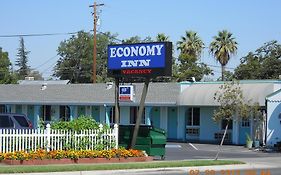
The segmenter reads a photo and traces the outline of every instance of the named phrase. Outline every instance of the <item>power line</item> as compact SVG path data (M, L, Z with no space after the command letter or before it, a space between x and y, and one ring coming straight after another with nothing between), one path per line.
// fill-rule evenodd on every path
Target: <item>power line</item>
M29 34L20 34L4 35L0 35L0 38L6 38L21 37L35 37L44 36L48 36L63 35L71 35L79 33L77 32L69 32L65 33L45 33Z
M56 55L48 59L46 60L48 61L46 61L40 65L34 68L34 69L38 69L39 67L43 66L48 63L48 62L52 60L58 56L58 54L56 54Z

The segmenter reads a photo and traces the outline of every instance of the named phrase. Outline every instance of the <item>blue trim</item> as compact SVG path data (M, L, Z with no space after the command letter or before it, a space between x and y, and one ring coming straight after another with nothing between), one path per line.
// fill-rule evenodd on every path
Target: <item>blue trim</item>
M34 128L38 128L39 127L40 115L40 107L42 106L38 105L35 105L34 108L34 119L33 124L34 122Z
M75 110L75 106L69 106L70 110L70 121L72 121L73 120L75 116L74 117Z
M112 107L107 107L106 105L105 110L105 122L109 127L110 125L110 112Z
M150 107L145 107L145 120L146 118L145 124L147 125L151 125L151 113L152 107L148 106Z

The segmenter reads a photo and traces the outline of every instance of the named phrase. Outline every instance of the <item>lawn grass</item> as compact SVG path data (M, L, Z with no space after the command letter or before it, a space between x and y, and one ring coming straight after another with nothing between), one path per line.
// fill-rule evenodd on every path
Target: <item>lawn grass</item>
M194 160L190 161L156 161L152 162L130 163L123 163L101 164L82 164L60 165L47 165L25 166L16 166L12 165L6 166L0 166L0 173L21 173L44 172L53 172L74 171L79 171L102 170L109 170L132 169L138 169L155 168L178 167L204 166L219 165L239 164L243 164L244 163L240 161L226 160L216 160L218 161L210 160Z

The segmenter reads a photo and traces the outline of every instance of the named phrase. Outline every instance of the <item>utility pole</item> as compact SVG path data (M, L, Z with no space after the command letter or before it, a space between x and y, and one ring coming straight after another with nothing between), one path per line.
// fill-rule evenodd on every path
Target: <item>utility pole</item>
M92 80L93 78L93 83L96 83L96 59L97 55L96 40L96 33L97 17L97 8L98 6L102 6L105 4L98 4L95 2L94 1L94 5L90 5L89 7L93 7L94 12L92 13L94 18L94 26L93 33L94 31L93 46L93 65L92 67L93 71Z

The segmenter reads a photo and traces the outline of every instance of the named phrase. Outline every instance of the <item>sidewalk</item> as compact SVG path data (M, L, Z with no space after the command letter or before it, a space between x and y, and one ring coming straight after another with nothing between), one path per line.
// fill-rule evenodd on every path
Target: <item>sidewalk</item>
M192 170L199 170L200 172L204 172L207 170L212 170L216 172L219 172L223 170L238 170L242 171L248 169L265 169L280 167L281 158L273 158L277 160L272 160L272 158L271 157L269 161L264 158L260 159L255 159L251 158L249 159L245 158L247 159L238 159L245 162L247 164L237 165L228 165L214 166L184 167L166 168L144 169L119 170L107 170L89 171L85 171L63 172L55 172L49 173L51 172L43 173L33 173L31 174L34 175L47 175L51 174L56 175L106 175L119 175L140 174L147 174L145 175L154 174L163 174L170 173L168 174L179 173L186 174ZM21 173L17 175L30 175L31 173Z

